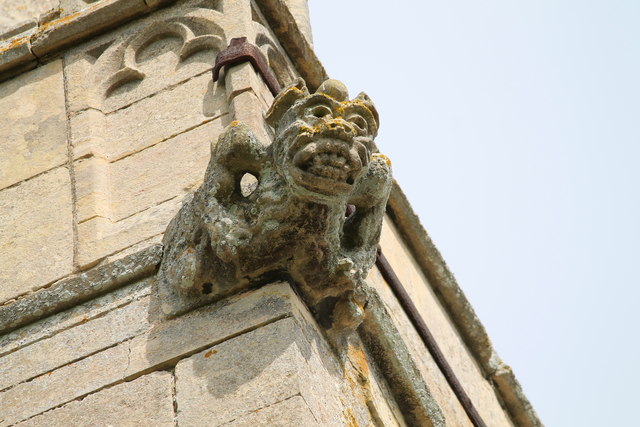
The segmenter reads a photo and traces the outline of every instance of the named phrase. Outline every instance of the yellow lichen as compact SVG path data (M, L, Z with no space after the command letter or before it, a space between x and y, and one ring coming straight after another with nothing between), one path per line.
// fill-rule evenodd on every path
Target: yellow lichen
M371 157L372 162L374 159L379 158L383 160L387 165L387 166L391 167L391 160L386 155L379 153L374 153Z

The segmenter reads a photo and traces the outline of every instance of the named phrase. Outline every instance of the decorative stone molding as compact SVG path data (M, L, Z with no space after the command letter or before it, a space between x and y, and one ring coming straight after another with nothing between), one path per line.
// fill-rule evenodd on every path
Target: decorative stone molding
M234 121L223 133L214 147L204 182L169 225L164 238L164 256L159 275L159 286L164 313L174 315L194 306L267 281L279 276L292 279L322 325L336 330L351 329L360 324L366 303L365 276L374 263L386 201L391 187L390 161L384 156L373 153L373 140L378 130L378 116L371 100L364 93L349 101L346 86L335 80L327 80L314 94L310 94L302 80L298 80L276 98L265 119L275 129L275 140L265 148L246 125Z
M186 12L184 16L171 18L161 23L152 23L140 33L110 48L100 60L112 66L113 70L102 82L103 97L107 98L120 87L128 83L139 83L147 76L141 69L144 62L157 56L153 48L154 43L160 43L165 40L178 39L180 45L177 55L177 68L194 54L207 49L221 50L224 44L224 32L208 15L217 16L207 9L197 8ZM109 67L104 65L103 70Z

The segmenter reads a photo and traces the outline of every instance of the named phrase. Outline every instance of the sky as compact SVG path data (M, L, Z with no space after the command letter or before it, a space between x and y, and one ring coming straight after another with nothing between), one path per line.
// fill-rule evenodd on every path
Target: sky
M363 90L375 101L382 121L376 145L392 159L394 175L485 326L499 355L511 366L543 423L548 426L627 426L636 424L640 355L638 311L640 292L640 0L437 1L309 0L315 50L330 76L346 82L352 96Z

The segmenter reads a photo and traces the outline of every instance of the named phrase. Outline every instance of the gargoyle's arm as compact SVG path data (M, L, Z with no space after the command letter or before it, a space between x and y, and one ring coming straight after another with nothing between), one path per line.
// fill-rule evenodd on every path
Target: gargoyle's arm
M370 251L373 246L377 246L384 214L392 183L390 162L384 155L374 154L371 160L367 174L360 182L349 202L355 209L353 216L346 221L344 229L345 235L345 242L352 250L363 251Z

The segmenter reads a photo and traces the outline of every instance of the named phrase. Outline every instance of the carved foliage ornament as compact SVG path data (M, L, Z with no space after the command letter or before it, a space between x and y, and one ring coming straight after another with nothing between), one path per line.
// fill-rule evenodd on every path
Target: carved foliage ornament
M373 153L373 140L378 130L378 116L372 101L364 93L349 101L347 88L340 81L328 80L312 95L301 79L276 97L265 119L275 130L275 139L268 148L261 145L247 126L233 121L212 149L212 155L203 184L185 204L170 224L164 238L165 252L159 275L160 290L171 297L192 303L219 297L280 277L291 278L321 323L336 330L355 328L360 322L366 302L364 278L374 262L386 203L391 187L390 163L385 156ZM247 173L258 179L251 187L243 184ZM167 303L165 312L180 311Z

